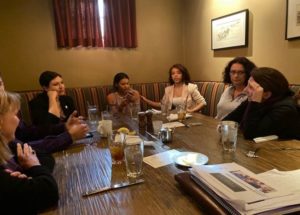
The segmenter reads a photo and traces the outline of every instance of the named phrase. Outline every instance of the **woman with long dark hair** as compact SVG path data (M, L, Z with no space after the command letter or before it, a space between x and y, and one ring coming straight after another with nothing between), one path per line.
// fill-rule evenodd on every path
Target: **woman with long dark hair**
M255 64L245 57L236 57L229 62L225 68L223 74L223 82L230 85L226 88L222 94L220 99L217 105L217 114L216 119L222 119L240 105L243 101L247 100L247 95L244 91L244 89L247 85L250 74L253 69L256 68Z
M240 123L240 127L246 139L262 136L272 135L276 135L284 139L300 139L300 115L293 97L293 93L289 87L289 83L282 73L275 69L266 67L261 67L253 70L249 79L248 84L245 90L248 96L248 100L244 102L237 108L222 120L232 120Z
M164 95L161 103L152 101L141 95L142 100L151 106L157 108L161 108L165 104L169 110L176 106L181 105L187 106L186 107L187 112L195 112L199 111L206 105L206 101L200 93L196 84L192 84L190 78L189 72L183 65L179 64L174 64L169 70L169 80L170 86L166 87Z
M118 73L114 76L113 83L113 92L108 95L107 97L107 101L110 108L113 113L119 113L129 115L131 114L131 110L134 105L138 109L140 105L140 96L139 92L131 88L129 84L129 76L125 73Z

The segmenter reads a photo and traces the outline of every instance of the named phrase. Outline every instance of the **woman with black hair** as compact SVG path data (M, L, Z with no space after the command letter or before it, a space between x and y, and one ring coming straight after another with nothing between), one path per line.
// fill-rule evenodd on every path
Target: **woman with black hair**
M293 92L290 90L288 82L284 75L275 69L266 67L261 67L253 70L249 79L248 84L245 90L249 98L222 120L231 120L240 123L240 127L243 132L245 138L249 139L261 136L276 135L283 139L300 139L300 114L297 108L297 106L293 98Z
M174 107L179 105L186 106L187 112L196 112L201 110L206 104L204 97L200 93L196 84L190 83L190 76L188 71L183 65L179 64L174 64L169 70L169 80L170 86L166 87L164 95L161 103L152 101L141 95L142 100L151 106L156 108L160 108L164 105L167 106L167 109L170 110Z
M222 94L220 99L217 105L217 114L216 119L222 119L236 108L243 102L247 99L247 94L243 91L246 86L252 70L256 68L255 64L245 57L236 57L229 62L225 68L223 74L223 82L230 85L226 88Z
M129 76L125 73L118 73L114 76L113 85L113 92L108 95L107 98L107 102L111 110L114 114L116 113L120 113L128 115L130 115L132 106L139 108L140 104L140 96L139 92L131 88L129 84Z
M41 125L57 124L61 122L66 122L67 118L75 111L74 103L71 97L67 96L65 92L65 86L61 75L58 73L50 71L45 71L40 75L39 82L44 91L29 102L29 106L32 120L34 125L40 126Z

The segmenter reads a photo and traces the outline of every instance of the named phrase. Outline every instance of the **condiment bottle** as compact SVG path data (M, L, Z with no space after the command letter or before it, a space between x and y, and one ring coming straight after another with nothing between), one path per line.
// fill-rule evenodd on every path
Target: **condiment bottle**
M146 111L147 125L147 131L149 132L153 132L152 116L153 114L151 110L147 110L149 111Z

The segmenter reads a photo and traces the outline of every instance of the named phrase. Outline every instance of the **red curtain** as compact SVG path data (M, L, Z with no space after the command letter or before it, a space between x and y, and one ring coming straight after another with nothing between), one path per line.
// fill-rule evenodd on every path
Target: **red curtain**
M136 48L137 46L136 20L135 0L104 0L104 32L105 30L104 39L104 46L107 47Z
M98 0L53 0L54 13L55 19L55 23L57 42L57 46L61 48L69 48L81 46L86 47L103 47L101 32L99 16L98 5Z

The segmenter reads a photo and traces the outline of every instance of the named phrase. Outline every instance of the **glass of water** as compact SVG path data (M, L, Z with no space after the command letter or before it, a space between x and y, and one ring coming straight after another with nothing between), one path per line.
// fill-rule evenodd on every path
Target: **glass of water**
M144 147L143 140L137 136L133 137L135 136L131 137L126 138L124 151L125 155L125 160L127 176L130 178L135 178L139 177L142 173L142 165L143 161Z
M130 110L130 114L132 119L137 121L138 119L138 112L140 112L140 104L138 103L130 103L129 106Z
M238 127L238 123L233 121L222 121L221 124L221 140L223 147L224 151L229 152L235 152L236 150L237 139Z
M88 119L90 127L90 130L91 132L96 131L98 125L99 119L99 111L97 106L95 105L88 105Z

